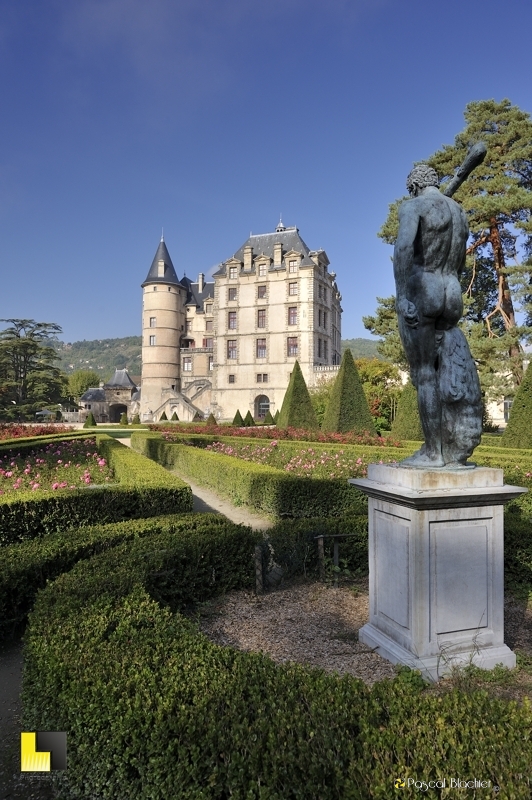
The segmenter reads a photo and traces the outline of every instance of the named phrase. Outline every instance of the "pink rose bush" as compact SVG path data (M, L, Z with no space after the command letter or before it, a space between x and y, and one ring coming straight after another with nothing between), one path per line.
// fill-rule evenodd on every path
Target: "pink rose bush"
M0 455L0 494L7 494L22 490L35 490L39 489L55 491L82 488L89 485L109 482L113 476L105 458L101 457L96 450L95 438L50 443L36 448L29 454L16 454Z

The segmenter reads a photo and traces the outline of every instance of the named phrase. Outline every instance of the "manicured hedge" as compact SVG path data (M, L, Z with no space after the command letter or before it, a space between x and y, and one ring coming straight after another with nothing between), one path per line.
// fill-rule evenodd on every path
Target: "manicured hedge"
M11 634L24 621L34 602L37 592L46 586L47 582L73 567L75 563L122 543L144 536L150 536L164 532L211 530L227 525L227 519L221 515L185 513L187 514L168 515L76 529L70 529L44 537L0 548L0 631Z
M83 526L98 522L111 522L192 510L192 493L190 487L181 480L171 475L161 467L108 436L100 435L96 437L99 453L105 456L120 484L52 492L43 490L25 491L0 497L0 545L23 541L76 526ZM34 440L32 448L38 443Z
M507 703L480 692L466 694L455 691L443 696L426 692L419 677L405 669L396 681L378 684L371 690L349 676L340 678L293 664L275 666L267 657L215 646L175 609L218 593L222 588L251 587L250 558L256 539L249 529L233 526L233 530L163 534L138 539L82 562L47 586L39 595L26 633L23 699L25 728L68 732L69 768L55 776L65 797L106 800L138 800L256 798L260 800L328 800L393 797L395 778L435 781L443 776L487 779L502 785L506 797L528 799L532 713L530 704ZM476 790L476 797L493 795Z
M180 470L189 478L229 499L236 505L246 505L274 517L299 517L340 516L359 513L366 501L362 494L353 488L344 480L321 480L295 477L275 468L252 463L193 447L164 441L159 434L154 433L150 436L132 437L132 447L166 467Z

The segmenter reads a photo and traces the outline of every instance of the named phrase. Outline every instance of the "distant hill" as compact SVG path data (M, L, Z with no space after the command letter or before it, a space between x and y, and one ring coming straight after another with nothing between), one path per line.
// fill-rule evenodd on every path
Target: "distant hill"
M98 373L103 379L108 379L113 375L116 368L122 369L127 368L131 376L140 376L141 370L141 336L131 336L120 338L97 340L85 340L72 343L56 342L55 346L60 359L57 365L68 374L80 369L91 369ZM361 338L342 340L341 345L342 353L346 348L350 348L354 358L373 357L381 358L377 352L377 341Z
M80 369L91 369L98 373L103 379L108 379L113 375L116 368L122 369L127 368L131 376L141 376L141 336L131 336L127 337L89 341L85 340L72 343L56 342L55 347L60 359L56 366L68 374Z
M377 351L378 341L371 339L359 338L341 340L341 350L342 354L346 349L350 349L354 358L376 358L383 360L382 356Z

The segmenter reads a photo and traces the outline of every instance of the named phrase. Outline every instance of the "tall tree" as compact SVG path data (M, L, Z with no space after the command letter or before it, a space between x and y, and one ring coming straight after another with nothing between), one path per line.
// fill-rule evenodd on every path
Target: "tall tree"
M68 376L68 392L77 403L86 390L92 387L98 387L100 384L100 376L93 370L77 370Z
M470 145L485 140L488 150L485 160L465 181L454 196L467 213L471 235L468 247L468 271L463 277L462 287L469 302L466 308L466 322L482 325L483 337L498 341L495 351L506 351L506 365L517 386L522 380L522 350L520 343L523 338L532 338L531 328L518 325L515 297L527 304L527 295L523 287L529 286L532 264L514 265L520 254L530 255L532 251L532 121L529 115L505 99L498 103L494 99L469 103L465 111L466 128L456 136L454 145L446 145L426 161L438 172L444 186L463 161ZM397 210L400 200L390 206L389 215L379 234L387 243L394 244L398 229ZM520 290L513 295L513 284L520 284ZM376 318L367 318L369 329Z
M33 418L35 412L44 406L53 405L59 402L65 394L66 378L54 364L58 358L52 343L53 337L62 332L61 327L54 323L47 323L24 319L2 319L10 325L0 332L0 413L8 419Z

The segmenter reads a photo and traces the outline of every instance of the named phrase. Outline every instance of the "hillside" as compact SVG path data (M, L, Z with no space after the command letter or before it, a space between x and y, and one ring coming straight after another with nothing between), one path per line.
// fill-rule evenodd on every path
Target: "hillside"
M141 336L130 336L128 337L88 341L84 340L72 343L56 342L55 346L60 359L57 365L68 374L80 369L91 369L98 373L103 379L109 379L117 368L127 368L131 376L139 376L141 371ZM363 338L341 340L342 353L346 348L350 348L354 358L371 357L381 358L377 352L377 341Z

